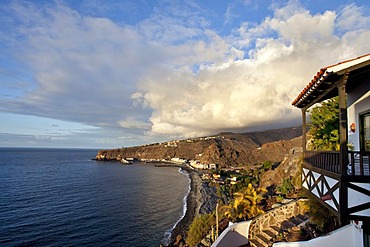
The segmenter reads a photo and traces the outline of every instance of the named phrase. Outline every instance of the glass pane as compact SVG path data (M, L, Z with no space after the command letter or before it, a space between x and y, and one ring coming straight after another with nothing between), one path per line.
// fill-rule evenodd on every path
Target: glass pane
M364 137L365 151L370 151L370 115L365 115L367 116L364 116L363 124L364 128Z
M363 232L364 247L370 247L370 226L365 223L364 222L363 229L364 229Z

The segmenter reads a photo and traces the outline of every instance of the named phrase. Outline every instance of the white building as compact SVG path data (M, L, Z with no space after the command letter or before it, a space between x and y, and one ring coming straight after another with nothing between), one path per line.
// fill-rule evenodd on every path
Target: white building
M178 164L186 164L187 163L187 159L182 158L178 158L174 157L176 158L171 158L171 162Z

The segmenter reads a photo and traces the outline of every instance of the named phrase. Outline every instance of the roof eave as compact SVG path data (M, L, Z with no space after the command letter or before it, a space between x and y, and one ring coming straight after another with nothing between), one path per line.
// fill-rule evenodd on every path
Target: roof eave
M306 103L307 98L311 97L312 98L318 98L315 94L316 90L320 89L320 85L322 85L326 83L330 85L338 81L329 81L334 78L332 76L336 76L340 77L346 73L350 73L350 72L360 68L366 66L370 65L370 58L369 60L370 53L362 56L333 65L322 68L320 70L314 77L311 81L301 92L298 96L292 103L292 105L298 108L305 108L309 105L311 101L309 99Z

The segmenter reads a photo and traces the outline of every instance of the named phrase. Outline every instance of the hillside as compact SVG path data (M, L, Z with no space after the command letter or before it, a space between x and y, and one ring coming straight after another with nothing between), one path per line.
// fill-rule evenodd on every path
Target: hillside
M267 160L274 162L280 162L291 148L300 146L301 142L301 128L297 127L256 132L240 133L222 133L212 136L182 140L132 147L123 148L108 150L100 150L95 158L98 160L119 160L123 158L152 159L162 160L163 159L180 158L200 160L203 163L214 163L224 167L261 163Z

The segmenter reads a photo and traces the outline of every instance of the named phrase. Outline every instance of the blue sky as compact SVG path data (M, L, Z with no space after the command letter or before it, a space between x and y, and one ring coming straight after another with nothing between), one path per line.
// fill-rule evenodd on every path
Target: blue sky
M322 0L282 1L252 0L218 1L209 0L195 1L110 1L106 0L10 1L3 0L0 9L0 140L0 146L110 148L136 145L215 134L221 131L241 132L293 126L300 124L300 112L291 106L292 101L320 68L347 59L370 53L370 4L366 1L326 1Z

